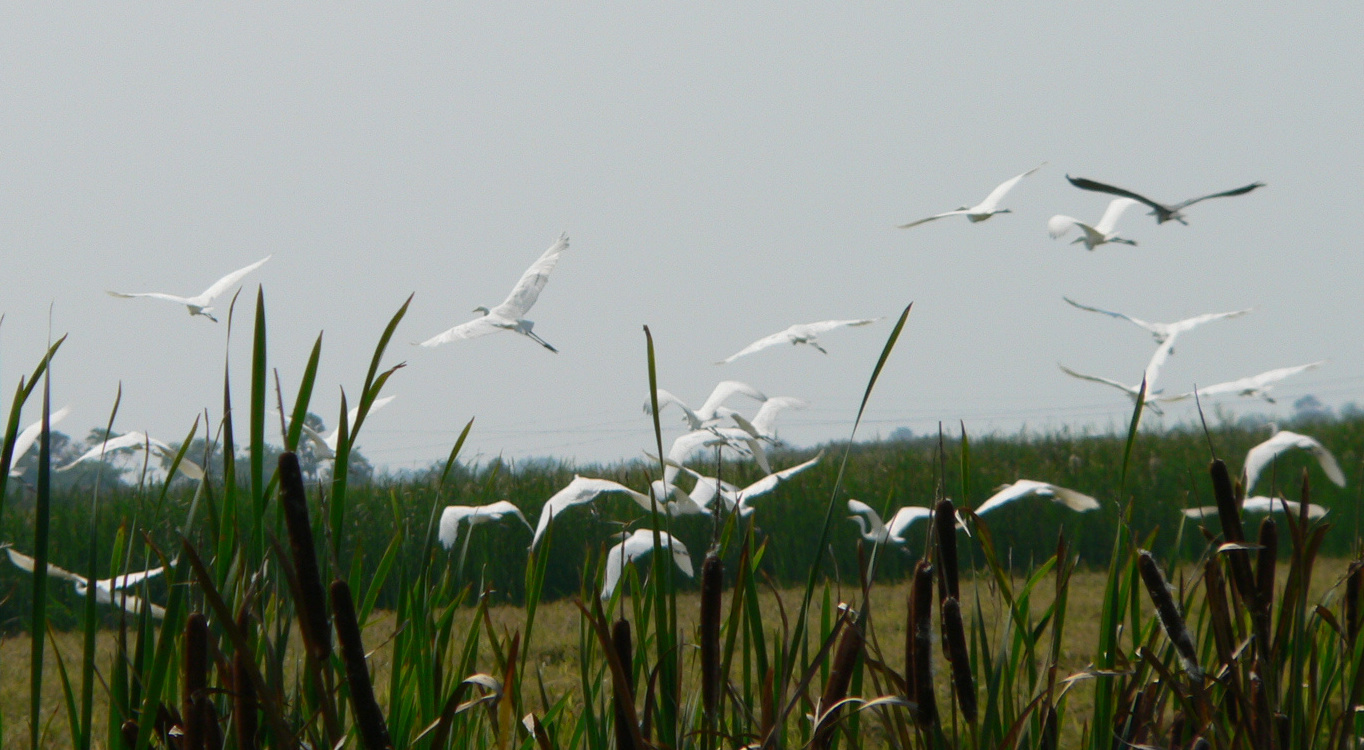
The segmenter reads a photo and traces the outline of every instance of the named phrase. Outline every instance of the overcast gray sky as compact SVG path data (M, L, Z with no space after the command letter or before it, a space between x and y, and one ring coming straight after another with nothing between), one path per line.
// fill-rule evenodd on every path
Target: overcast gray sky
M55 364L54 403L76 407L59 429L78 436L106 419L119 380L125 395L116 427L178 441L205 406L219 419L226 328L161 301L111 299L104 289L194 294L225 273L272 253L275 258L247 280L246 299L265 286L271 358L291 399L314 337L325 331L314 409L335 424L340 387L355 399L380 330L410 292L416 296L386 361L409 363L389 381L397 401L366 423L360 448L378 464L407 468L445 455L466 420L477 417L466 456L553 456L586 461L634 457L651 443L642 324L655 333L661 386L698 403L723 377L812 401L810 410L783 415L779 432L797 445L844 436L894 315L913 300L909 324L874 396L863 436L963 419L973 432L1122 425L1131 406L1119 392L1065 377L1056 364L1135 383L1152 347L1140 329L1065 306L1061 295L1157 321L1253 306L1253 314L1187 333L1162 377L1170 392L1324 358L1329 365L1281 385L1278 406L1223 396L1225 409L1285 415L1308 392L1332 406L1364 398L1363 301L1358 233L1364 92L1360 4L1062 5L699 3L651 4L96 5L67 3L0 7L0 311L0 380L7 395L42 354L50 302L55 333L71 333ZM1138 247L1106 245L1093 252L1046 235L1052 213L1096 221L1108 198L1067 186L1065 173L1109 181L1169 202L1262 179L1268 188L1190 208L1188 227L1130 212L1118 226ZM507 333L426 350L411 346L503 299L520 273L564 231L572 241L530 317L559 355ZM888 320L827 335L829 355L785 346L718 367L712 362L794 322L873 316ZM997 182L1046 161L1006 199L1013 212L973 226L957 218L899 231L894 225L981 200ZM240 325L230 346L238 404L248 402L249 325ZM1189 419L1183 407L1168 410L1165 425Z

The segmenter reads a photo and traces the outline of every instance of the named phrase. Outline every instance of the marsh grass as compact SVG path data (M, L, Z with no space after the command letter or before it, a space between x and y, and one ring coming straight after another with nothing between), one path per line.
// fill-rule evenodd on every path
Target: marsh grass
M434 521L442 504L520 497L529 513L567 481L568 466L532 472L457 465L467 427L440 471L404 484L353 485L346 469L370 407L402 363L384 368L385 351L407 308L405 302L382 331L349 423L343 393L335 471L328 481L306 487L291 452L270 466L265 440L269 389L264 295L256 293L244 445L236 445L232 383L224 376L224 420L205 429L222 464L205 484L176 493L165 483L122 489L100 487L57 506L49 482L48 430L44 430L33 503L0 504L0 529L37 556L85 554L62 562L90 579L155 565L168 566L161 581L138 588L139 596L165 602L165 619L101 611L91 594L75 602L37 574L8 601L17 635L0 642L0 656L28 694L0 701L5 744L88 747L297 747L301 746L562 748L643 747L1106 747L1143 744L1237 748L1342 747L1357 736L1351 707L1364 701L1364 643L1353 637L1358 625L1357 560L1326 561L1327 542L1353 554L1349 505L1340 501L1326 523L1291 517L1266 525L1252 546L1236 510L1240 492L1219 461L1206 471L1208 444L1226 452L1253 433L1154 436L1141 433L1139 406L1124 439L939 440L929 447L857 445L856 429L909 318L905 308L871 372L847 442L775 512L759 511L762 527L735 518L679 519L614 503L556 522L539 551L527 556L518 538L479 533L461 566L435 544ZM1044 476L1084 487L1105 500L1103 509L1082 519L1045 506L973 520L970 539L957 532L944 488L958 487L967 516L984 487L1022 475ZM906 551L844 543L843 502L858 494L892 503L937 500L945 515ZM654 563L630 564L611 598L599 597L600 556L616 520L656 530ZM278 375L273 390L286 448L296 445L321 356L317 340L289 409ZM708 558L705 628L696 583L683 580L657 546L664 531ZM12 444L20 410L43 377L42 411L58 342L17 390L4 444ZM1222 508L1219 530L1183 524L1174 510L1211 494ZM654 342L645 329L648 385L656 393ZM618 469L645 481L663 467L635 464ZM1343 462L1358 466L1357 442L1340 439ZM1317 490L1305 476L1288 484L1302 500ZM908 637L903 603L912 598L916 633ZM653 441L661 456L662 428L654 408ZM725 476L743 481L746 467L730 467ZM916 569L913 598L902 582ZM0 452L0 484L11 458ZM618 646L626 622L632 648Z

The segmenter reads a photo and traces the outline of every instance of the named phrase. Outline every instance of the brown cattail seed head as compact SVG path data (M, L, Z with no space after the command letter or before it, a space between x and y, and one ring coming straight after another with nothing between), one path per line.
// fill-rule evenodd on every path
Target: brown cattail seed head
M945 591L940 592L939 601L948 598L960 599L959 578L955 523L956 517L955 507L949 498L938 501L933 515L938 551L938 562Z
M915 719L922 726L931 726L937 720L935 697L933 692L931 655L933 566L922 560L916 565L913 584L913 608L914 620L911 624L914 631L914 673L912 677L914 697L916 704Z
M625 679L625 691L633 702L634 691L633 676L633 654L631 628L628 621L621 619L614 623L612 630L612 644L622 668ZM629 726L630 718L624 706L619 703L620 699L619 695L613 694L613 709L615 725L616 746L618 750L635 750L633 735Z
M297 605L302 635L309 652L319 660L328 659L331 653L331 638L327 620L327 606L315 549L301 470L295 453L285 452L279 456L278 467L281 506L284 512L301 600Z
M1346 582L1345 603L1345 615L1347 636L1350 643L1353 644L1361 626L1360 597L1361 585L1364 584L1364 561L1358 560L1351 564Z
M186 750L203 750L205 734L200 701L204 696L207 686L208 644L208 632L206 617L201 612L194 612L187 617L185 629L183 673L184 685L182 700L182 717L184 725L184 735L182 746Z
M1192 638L1181 613L1160 570L1153 557L1148 551L1142 550L1139 554L1139 572L1155 607L1162 626L1175 649L1186 672L1192 679L1202 681L1202 672L1197 663L1197 654Z
M1238 542L1244 541L1244 535L1241 524L1238 506L1228 470L1222 459L1214 459L1209 468L1214 493L1224 537L1229 541Z
M331 584L331 598L335 627L345 667L356 723L360 730L361 739L366 750L385 750L392 745L383 714L375 698L365 658L365 652L349 586L344 581L336 580Z
M816 731L816 735L812 746L816 748L827 748L833 735L833 725L837 722L842 707L835 709L831 708L846 698L851 679L861 655L863 643L863 635L861 629L856 623L849 621L844 627L819 707L824 714Z
M239 750L254 750L257 746L257 702L255 686L250 677L253 659L252 654L239 651L234 654L232 664L233 700L233 714L232 718L236 732L238 746ZM244 609L237 617L237 628L249 642L250 617Z
M976 695L962 617L958 600L954 598L947 598L942 604L943 631L947 654L951 664L952 680L959 708L963 717L969 723L975 723L977 706Z
M713 721L719 702L720 688L720 628L723 580L723 563L713 551L706 557L702 567L701 586L700 638L703 710L708 722Z

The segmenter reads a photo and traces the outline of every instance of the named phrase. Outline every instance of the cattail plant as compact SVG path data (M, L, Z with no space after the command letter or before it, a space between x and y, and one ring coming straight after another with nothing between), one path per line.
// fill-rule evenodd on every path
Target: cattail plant
M1245 539L1240 517L1240 508L1227 467L1221 459L1213 459L1209 469L1220 522L1224 537L1228 542L1243 546ZM1236 548L1228 551L1228 558L1234 586L1243 601L1254 609L1256 593L1248 553L1245 549Z
M625 683L625 691L615 691L613 702L614 725L617 750L636 750L631 725L631 714L621 702L625 697L621 693L627 694L632 702L634 694L633 669L633 652L631 628L629 622L622 618L613 625L611 633L612 645L622 667Z
M941 603L943 630L946 654L951 664L952 683L956 694L958 707L963 717L969 723L975 723L977 705L975 688L960 606L956 598L949 597Z
M932 680L931 645L932 630L933 566L922 559L915 567L913 585L913 620L910 624L914 632L913 645L913 672L911 679L916 707L915 712L916 722L922 727L927 727L936 722L937 714Z
M258 727L257 720L257 698L254 684L250 677L250 671L253 667L252 654L239 649L234 653L232 665L233 711L233 721L239 750L255 750ZM244 608L237 618L237 628L249 643L250 616Z
M956 537L956 513L953 501L945 498L937 502L933 515L936 542L937 560L943 590L939 592L940 603L948 598L960 600L958 560Z
M206 733L204 723L205 717L201 707L207 688L208 654L208 632L206 617L201 612L194 612L187 617L185 626L183 672L182 716L184 731L182 746L183 750L203 750Z
M720 630L723 578L723 563L715 552L711 551L706 557L702 567L700 614L700 641L702 702L707 732L714 730L720 693Z
M1182 614L1172 595L1164 576L1151 554L1145 550L1140 550L1138 564L1139 572L1156 610L1157 616L1168 638L1174 647L1184 669L1191 679L1202 682L1202 671L1198 666L1195 646Z
M334 580L331 586L331 599L335 626L343 660L346 668L346 676L355 717L366 750L385 750L392 745L383 715L375 698L365 656L365 652L349 586L344 581Z
M1256 575L1257 605L1253 615L1256 628L1257 649L1269 661L1272 643L1270 634L1276 572L1278 546L1277 525L1272 516L1266 516L1260 526L1258 540L1259 549L1256 564Z
M280 455L278 463L280 498L287 526L299 590L298 615L303 638L310 655L322 662L331 655L331 639L326 614L327 608L325 595L321 580L307 505L302 473L296 453L286 452Z
M861 626L850 619L844 627L819 705L820 716L812 746L818 750L823 750L828 747L834 734L835 726L841 713L841 708L838 704L846 698L853 674L861 657L864 638Z

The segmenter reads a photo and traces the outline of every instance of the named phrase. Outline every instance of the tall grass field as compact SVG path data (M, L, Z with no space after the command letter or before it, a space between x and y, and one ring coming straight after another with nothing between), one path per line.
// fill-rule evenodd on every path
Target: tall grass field
M1304 501L1299 512L1244 514L1238 474L1247 449L1268 437L1268 430L1225 420L1156 433L1142 430L1139 406L1124 434L972 435L959 424L915 440L858 442L857 427L911 317L907 307L867 375L864 396L843 443L771 453L774 468L793 465L823 451L821 462L755 503L753 515L672 516L666 506L608 497L564 513L532 552L530 530L516 522L474 525L448 551L436 538L442 508L510 500L534 523L544 503L580 473L645 488L665 467L647 459L611 466L464 464L458 459L470 422L444 462L419 475L367 478L353 449L371 408L402 365L385 367L385 352L407 309L404 303L381 333L360 391L343 404L336 454L320 472L298 456L322 346L318 339L300 383L280 383L267 361L265 300L258 292L248 334L253 342L250 383L223 382L222 423L190 425L163 478L129 482L94 470L55 489L52 429L42 429L35 462L10 477L20 424L50 413L50 382L60 374L61 340L35 362L12 396L0 463L0 596L0 734L7 747L144 748L857 748L1354 748L1364 732L1364 653L1359 513L1364 421L1356 415L1287 425L1318 439L1335 453L1350 480L1343 489L1328 481L1307 452L1285 454L1260 479L1255 492ZM1021 478L1044 480L1093 495L1101 507L1081 514L1041 498L1023 499L982 517L972 513L997 486ZM899 546L869 542L846 517L850 497L888 514L907 504L935 509ZM620 585L601 595L608 551L626 530L651 534L654 553L623 567ZM751 463L713 456L692 465L743 487L763 476ZM134 606L96 582L162 566L165 570L123 590ZM641 387L657 392L653 343L646 329L640 357ZM686 546L691 574L673 564L666 535ZM658 408L643 431L664 455ZM202 480L176 472L185 461L205 467ZM1180 511L1215 506L1200 520ZM1309 517L1307 501L1330 511Z

